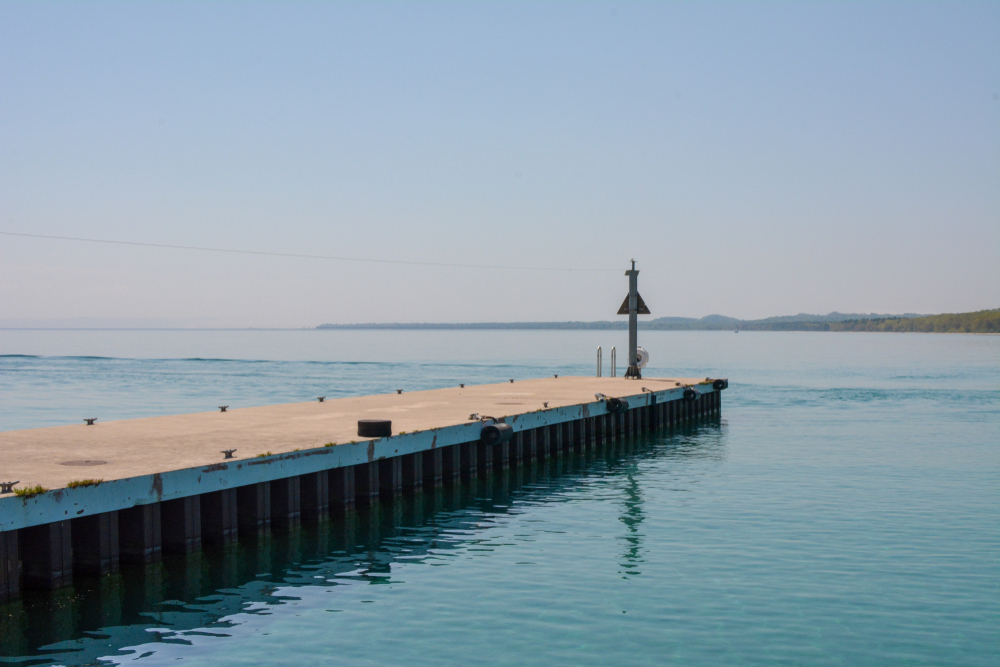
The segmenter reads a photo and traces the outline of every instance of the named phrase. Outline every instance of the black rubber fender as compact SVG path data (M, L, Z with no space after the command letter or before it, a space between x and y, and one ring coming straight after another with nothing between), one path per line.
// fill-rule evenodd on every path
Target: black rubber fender
M627 400L620 398L608 398L606 401L608 411L615 414L627 411L629 407Z
M388 437L392 435L391 420L358 420L358 436L363 437Z
M715 379L712 384L713 390L720 391L724 389L728 388L728 380L724 379Z
M502 422L485 425L480 433L480 441L486 445L497 445L508 441L512 438L514 431L511 425Z
M683 396L684 400L690 401L694 401L698 398L700 393L693 389L689 388L685 390Z

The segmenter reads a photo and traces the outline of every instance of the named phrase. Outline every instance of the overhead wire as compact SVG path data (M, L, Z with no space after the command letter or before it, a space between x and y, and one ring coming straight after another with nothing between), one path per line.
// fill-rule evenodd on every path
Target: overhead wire
M142 247L226 253L248 255L350 262L406 265L451 268L514 270L561 272L616 272L618 269L600 268L549 267L502 265L439 262L354 257L238 249L118 240L0 231L0 235L19 237Z

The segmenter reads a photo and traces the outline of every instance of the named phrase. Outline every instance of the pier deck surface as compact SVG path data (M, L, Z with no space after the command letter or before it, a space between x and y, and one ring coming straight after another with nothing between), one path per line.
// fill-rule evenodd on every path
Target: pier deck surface
M541 410L546 401L550 409L593 402L597 391L613 398L639 395L643 386L657 391L705 382L704 378L644 378L638 381L624 378L560 377L492 384L345 398L246 408L190 414L82 424L74 425L0 432L0 480L20 480L20 486L39 484L48 489L61 489L74 479L97 478L108 481L219 463L222 459L221 450L236 449L236 457L243 460L267 452L277 454L319 447L331 442L342 444L370 440L357 436L358 419L392 419L393 434L427 430L467 423L472 412L502 418ZM66 465L66 463L102 461L97 465Z

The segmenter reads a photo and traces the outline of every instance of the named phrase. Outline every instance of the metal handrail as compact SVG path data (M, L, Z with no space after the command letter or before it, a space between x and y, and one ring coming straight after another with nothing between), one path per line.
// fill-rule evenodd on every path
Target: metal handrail
M596 377L602 377L602 348L599 346L597 349L597 366Z
M613 346L611 350L611 360L610 358L611 366L611 377L617 377L616 370L616 348Z

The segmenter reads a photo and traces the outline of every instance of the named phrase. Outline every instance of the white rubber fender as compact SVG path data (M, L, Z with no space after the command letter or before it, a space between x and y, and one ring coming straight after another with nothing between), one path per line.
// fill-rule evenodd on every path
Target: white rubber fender
M644 368L648 363L649 359L649 353L645 349L641 347L637 347L637 367L640 369Z

